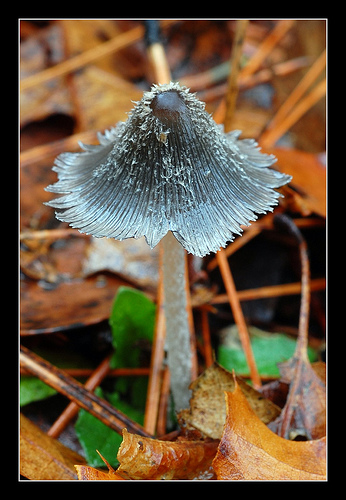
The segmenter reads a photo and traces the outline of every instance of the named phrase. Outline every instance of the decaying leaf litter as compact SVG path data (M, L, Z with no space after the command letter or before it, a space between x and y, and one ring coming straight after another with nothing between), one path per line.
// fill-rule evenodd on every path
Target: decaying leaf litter
M30 304L30 294L34 299L35 295L31 295L36 287L36 292L43 290L45 292L40 295L36 295L37 298L36 303L36 307L31 308L31 315L30 317L31 321L30 328L26 328L24 323L23 333L26 334L25 339L23 335L23 342L28 344L31 340L29 340L38 337L33 335L38 331L43 332L52 332L62 330L66 333L69 329L69 325L73 324L75 329L74 334L74 340L84 333L84 338L87 331L87 329L81 325L85 325L100 324L100 321L105 320L109 317L109 310L116 291L121 284L130 284L126 280L126 272L124 281L112 272L102 273L97 273L87 279L84 277L80 269L77 265L78 259L70 258L65 259L66 254L65 250L70 248L71 255L75 255L75 248L83 257L85 247L87 247L88 243L87 239L79 236L77 238L69 236L65 233L68 239L64 241L70 242L70 245L61 245L59 250L59 246L54 238L57 238L58 234L54 236L54 229L51 229L52 220L49 223L49 215L42 210L41 206L41 202L47 200L41 192L44 186L53 181L54 183L54 178L49 178L51 165L53 160L57 153L68 150L73 150L71 148L72 144L68 145L67 139L62 141L62 143L53 143L52 148L44 146L40 146L35 149L23 151L23 169L27 166L27 171L30 178L35 178L35 185L33 187L38 196L37 200L32 196L23 197L23 205L25 208L23 216L26 222L23 226L23 230L30 230L32 238L23 240L25 246L26 257L30 257L29 263L33 266L33 275L31 275L32 285L35 285L30 290L26 283L23 283L27 298ZM321 167L315 154L309 154L308 152L289 149L288 152L287 157L293 157L294 153L296 159L304 155L305 163L308 162L310 168L315 170L314 175L314 180L308 181L309 175L307 174L303 175L301 171L303 167L301 169L297 169L297 161L293 163L291 168L295 168L296 173L298 173L298 186L292 186L299 189L294 191L290 190L289 194L285 192L286 198L285 206L278 208L283 209L293 216L297 224L298 225L304 228L304 225L310 229L306 231L307 235L312 232L314 225L319 226L323 225L323 217L325 213L324 188L323 190L324 180L323 169ZM204 353L199 355L205 360L201 362L200 370L203 370L203 366L212 362L212 358L206 354L211 351L208 347L208 339L210 339L210 326L212 326L212 330L211 334L213 338L215 322L222 322L220 317L228 315L230 318L229 305L225 314L226 307L221 304L227 302L227 297L223 298L223 294L211 286L205 286L205 279L206 269L213 267L213 259L211 258L208 263L204 264L194 262L190 263L190 274L193 278L192 283L192 303L194 306L195 323L199 325L197 330L196 328L197 338L202 339L198 342L204 342L204 351L199 345L199 353ZM207 52L197 50L198 44L194 51L192 49L192 55L191 59L195 64L198 60L201 68L207 59L205 57L208 52L206 48L206 40L214 40L213 34L217 33L220 27L220 24L225 25L222 22L218 23L204 21L205 25L210 27L204 31L201 29L203 22L194 25L190 24L191 22L186 21L185 26L186 32L181 28L174 30L174 22L171 28L172 32L178 40L183 36L187 36L186 33L189 33L189 28L192 32L196 41L197 39L201 47ZM291 26L286 22L276 23L275 30L267 29L266 36L264 36L264 30L259 37L258 33L255 37L257 43L255 52L260 55L264 47L268 51L268 46L275 41L275 43L268 52L266 57L272 53L276 47L276 49L280 48L280 31L284 41L283 32L286 32L287 36L298 27L294 26L301 21L292 22ZM164 407L167 406L168 396L168 377L167 370L160 370L161 373L159 377L162 381L161 385L162 389L162 395L158 398L152 390L148 392L151 401L158 401L160 410L157 410L157 428L160 428L161 432L156 434L157 435L165 434L168 429L167 426L163 425L163 415L166 414ZM257 242L255 241L259 239L259 232L261 237L265 231L267 235L272 233L273 235L272 222L270 219L266 225L263 219L262 227L260 226L261 222L261 218L258 222L259 230L256 231L256 224L247 229L243 237L231 244L225 251L232 265L232 258L237 257L237 254L230 256L231 252L236 252L232 248L233 244L237 246L238 242L246 238L248 242L246 247L244 244L244 251L250 247L252 238L253 240L252 244ZM270 286L263 286L263 280L259 287L257 283L255 287L248 285L248 290L240 290L239 295L244 291L247 298L251 294L256 298L270 297L273 292L275 297L280 296L275 294L287 293L285 287L281 290L275 290ZM64 296L62 287L65 287L65 290L72 286L76 286L74 290L71 288L70 300L71 306L74 309L84 310L84 321L83 318L83 314L81 314L82 320L77 322L71 323L68 318L71 318L71 312L67 318L67 320L64 324L64 314L61 314L68 302L62 297ZM47 300L47 307L49 307L49 300L58 300L53 298L52 294L48 301L48 295L55 292L59 301L59 287L60 289L60 301L61 307L56 319L53 318L52 324L49 327L49 314L45 313L48 320L45 327L43 321L45 316L44 309L44 300ZM259 138L261 129L265 124L268 119L264 119L265 112L262 117L263 121L261 126L261 120L259 120L257 124L249 123L249 115L248 110L245 109L241 119L248 123L248 127L240 127L235 126L234 128L242 128L250 131L245 135ZM312 303L314 306L315 316L320 317L318 322L319 326L323 324L321 304L321 299L316 298L316 293L312 293ZM93 279L93 287L89 281L89 286L94 294L84 300L79 292L77 294L78 286L80 291L82 286L84 286L84 283L88 281L89 278ZM321 273L316 280L315 275L312 275L311 283L311 290L324 289L323 278L321 282ZM102 310L98 310L97 298L101 295L101 292L109 288L110 288L109 292L113 291L113 295L109 294L105 300L103 300L104 312ZM299 294L300 288L300 277L298 276L290 283L291 289L290 293ZM155 354L155 359L160 358L160 349L157 348L157 344L161 342L162 344L162 337L161 333L156 331L155 336L153 359L155 351L158 351L158 358ZM90 132L82 126L84 125L79 125L78 135L81 140L86 141L85 137L90 136ZM125 82L127 85L126 79L123 78L115 82L115 78L112 82L117 89L121 88L125 90ZM42 242L40 239L43 235L38 232L43 228L49 228L50 234L47 239ZM284 156L285 151L279 151L280 157L279 156L280 163L282 158L283 171L290 173L293 171L287 171L285 161L286 155ZM257 22L251 21L248 29L249 31L250 26L252 30L261 27L261 22ZM97 128L108 127L120 119L125 119L121 117L103 124ZM154 286L146 290L149 292L149 296L155 300L155 283ZM285 50L283 53L278 50L279 54L273 60L276 64L282 58L283 54L286 55ZM152 387L157 387L156 379L152 375L148 377ZM315 152L319 153L324 150L324 145L319 144L314 146L315 148ZM145 348L143 347L139 350L143 353L147 352L147 358L150 358L150 346ZM107 25L107 30L114 30L116 23L108 22L103 26ZM222 116L222 106L216 107L215 108L214 118L219 112L219 116ZM71 46L81 40L75 35L75 39L71 40L73 37L70 32L70 37ZM104 59L102 71L109 72L109 64L113 65L108 62L108 68L105 59ZM84 88L81 82L78 88L81 89L88 89L90 92L91 84L88 86L84 80ZM57 343L53 333L49 333L49 340L44 342L50 342ZM72 298L76 301L81 300L81 307L74 308ZM151 419L148 416L149 411L153 407L147 404L146 419L148 423ZM129 280L131 285L136 287L140 286L133 277ZM106 119L106 113L96 113L98 116L98 120ZM221 57L229 58L230 50L226 56L221 50L220 53L218 51L218 57L223 58ZM157 326L162 322L160 311L157 311ZM101 78L101 72L97 69L96 72L99 78L99 82L103 82L104 85L105 78ZM261 60L258 64L257 69L262 71L265 66ZM69 33L68 24L73 22L71 21L65 23L64 30L65 28L65 35ZM78 74L78 80L82 80L81 76L86 76L87 71ZM261 107L256 107L256 115L261 116ZM82 116L81 107L78 108L80 114L79 119L80 124L82 123ZM306 99L305 104L300 101L298 111L306 105ZM235 267L231 265L232 272L236 274L236 268L239 269L238 265ZM223 26L221 30L222 36L225 37L225 27ZM114 458L105 455L105 459L109 462ZM123 395L130 390L128 385L127 389L122 388L123 392ZM71 85L71 80L75 78L75 73L73 76L69 76L70 80L68 85ZM251 134L250 132L251 125L253 129L258 128L257 132L255 131ZM77 23L81 30L83 31L81 27L84 22L80 21ZM230 21L228 25L233 25L233 29L235 29L235 22ZM56 265L52 265L51 252L54 251L53 257L54 257L53 263ZM242 93L239 94L238 101L242 102ZM25 188L32 193L29 183ZM169 57L169 48L173 45L167 44L167 51ZM127 77L132 72L127 68L128 73L124 73ZM109 302L108 315L106 311L107 301ZM211 84L211 91L215 90L216 86ZM279 399L277 390L273 397ZM268 249L268 242L261 243ZM301 115L300 121L303 121L306 115ZM272 25L267 28L273 28L275 22L271 21ZM309 64L307 64L305 71L309 71ZM231 49L229 45L223 46L223 52L227 46ZM148 77L147 81L152 81L152 77ZM266 147L270 146L270 141L266 143ZM151 370L152 373L153 368L157 370L157 366L153 366ZM245 303L241 304L249 306L249 302ZM34 317L40 312L38 319ZM117 370L121 368L113 368L113 372ZM57 26L60 23L58 22L52 24ZM310 186L312 186L313 191L310 193ZM197 59L203 53L204 57ZM92 319L91 320L87 319L89 314ZM119 385L126 385L121 383L119 378ZM251 300L250 306L255 303ZM179 71L179 66L177 66L177 74ZM154 434L156 427L156 421L154 427ZM277 153L278 149L276 146L276 148L275 155ZM170 64L171 69L175 65ZM263 374L264 378L269 374ZM198 436L198 440L200 440L202 436ZM193 436L196 441L196 435L194 434ZM88 112L91 113L90 108L88 108ZM172 476L174 478L174 474L171 470ZM321 182L318 182L317 179L321 179ZM212 276L211 271L208 277ZM133 34L138 36L138 32ZM173 42L175 38L171 36ZM72 50L70 55L74 55ZM97 85L94 81L92 85ZM74 247L78 241L78 246ZM218 282L216 281L214 276L214 283ZM96 295L99 290L100 295ZM300 26L297 31L302 29ZM250 32L253 36L254 31ZM261 59L260 58L257 54L257 59ZM218 308L216 315L215 309ZM234 116L237 117L237 111ZM265 393L265 384L263 390ZM74 82L75 87L78 85ZM313 21L305 21L312 23ZM37 28L33 28L34 32ZM300 53L300 55L305 52L304 51ZM131 71L135 71L133 67ZM138 94L142 94L137 90ZM73 144L77 145L77 141ZM45 175L41 174L45 171ZM258 234L257 238L253 238ZM311 264L313 264L313 260L312 258ZM215 265L213 269L217 269ZM266 299L270 301L274 299ZM272 384L276 384L275 380ZM135 392L132 387L133 394ZM188 439L192 439L190 435ZM121 67L120 62L118 67ZM295 178L295 173L292 174ZM319 216L316 219L316 214ZM98 64L97 67L102 66ZM41 167L39 162L39 161L41 161ZM89 375L91 372L89 368ZM131 87L129 84L128 89ZM241 247L242 243L238 246ZM268 20L268 26L270 23ZM138 29L138 26L134 27ZM198 72L194 72L198 75ZM240 82L241 80L241 74L240 76ZM82 90L78 91L82 93ZM98 96L96 92L95 96ZM74 94L74 95L76 99L76 94ZM215 274L218 271L214 271ZM278 287L277 283L275 287ZM46 297L43 300L42 297ZM317 314L316 311L320 311ZM43 311L43 317L41 316ZM55 326L53 325L55 320ZM25 266L23 270L25 271ZM26 268L28 273L28 268ZM313 268L313 273L315 272ZM108 286L105 285L106 282ZM115 105L114 109L116 109ZM241 106L239 106L240 110ZM220 121L222 121L221 117ZM47 238L46 234L45 238ZM239 251L238 255L240 255Z

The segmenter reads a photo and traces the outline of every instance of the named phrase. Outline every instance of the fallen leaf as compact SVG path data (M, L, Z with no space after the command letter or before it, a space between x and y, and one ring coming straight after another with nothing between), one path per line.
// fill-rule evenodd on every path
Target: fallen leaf
M21 413L20 418L20 474L31 480L74 480L78 478L73 465L78 462L82 464L85 463L84 458L77 453L63 445L62 443L50 437L23 415Z
M139 100L142 96L142 92L138 90L135 86L122 78L118 77L113 73L110 73L94 66L91 66L84 69L82 73L76 75L74 79L77 93L80 99L80 111L83 118L84 126L85 130L102 130L106 129L120 121L126 121L128 112L130 111L133 105L133 101ZM92 107L89 102L93 103Z
M181 440L172 442L149 438L145 438L138 435L129 433L125 428L123 431L123 441L118 453L117 458L120 463L117 473L124 478L140 480L155 480L164 479L169 480L210 479L214 477L214 473L211 464L216 452L219 440L201 440L197 441Z
M283 215L276 219L277 223L283 225L298 240L300 253L302 282L301 304L299 322L299 332L295 351L291 359L279 365L281 381L289 384L289 390L286 403L280 415L270 427L280 436L287 439L295 439L302 436L308 440L322 438L326 433L326 384L316 373L310 363L308 356L308 334L310 287L310 268L306 242L299 230L289 217Z
M326 438L313 441L302 441L298 442L287 440L274 434L254 413L242 392L237 382L234 392L226 392L227 417L222 438L220 442L216 456L213 462L213 467L219 480L318 480L322 481L326 480Z
M120 476L119 476L115 470L111 466L103 456L96 450L101 458L104 462L108 468L108 472L102 471L86 465L74 465L77 472L78 478L80 480L125 480Z
M47 83L42 83L24 91L21 91L20 98L20 125L24 126L31 122L44 119L55 113L70 115L73 113L73 100L72 100L64 78L59 77ZM20 43L21 55L21 60L20 71L22 79L46 69L50 65L59 63L63 60L64 54L60 48L63 43L63 35L61 27L56 23L44 29L39 35L32 35Z
M319 160L317 155L303 151L293 149L274 147L276 148L263 148L263 152L270 154L274 154L278 160L278 169L293 177L291 185L297 189L304 203L304 216L313 212L326 218L326 169Z
M83 280L73 280L69 282L64 282L53 288L47 290L38 282L21 282L21 335L27 335L42 333L49 333L94 324L107 320L112 303L119 287L128 284L124 281L112 275L102 276L95 275Z
M192 396L190 400L190 408L181 411L178 416L183 426L186 425L191 426L200 431L206 436L215 439L221 439L226 415L226 408L224 394L225 391L233 391L235 383L232 373L215 363L207 369L189 386L192 391ZM257 391L238 377L235 378L241 387L250 405L258 417L266 424L275 419L281 412L280 408L270 401L265 399L262 394Z
M78 479L83 481L94 480L100 481L101 480L107 481L118 480L125 480L117 474L113 469L106 472L96 469L90 466L80 465L74 465L77 472Z
M143 237L138 239L128 239L121 241L105 238L95 238L91 237L86 252L86 257L82 264L83 277L106 270L117 274L126 280L131 281L137 286L155 291L157 286L158 276L158 248L150 249Z
M297 436L303 436L310 440L314 439L318 439L326 435L326 388L325 383L316 372L307 359L298 360L295 356L292 359L279 365L282 378L285 381L290 380L289 392L286 403L279 417L269 424L269 428L277 434L287 439L293 439Z

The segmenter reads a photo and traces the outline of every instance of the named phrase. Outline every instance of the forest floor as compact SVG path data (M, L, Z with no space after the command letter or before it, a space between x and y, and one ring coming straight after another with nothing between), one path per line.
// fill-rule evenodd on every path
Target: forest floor
M154 72L148 61L142 20L20 20L20 271L20 480L148 480L161 479L192 480L325 480L326 374L326 20L249 20L243 42L235 106L229 127L242 131L241 138L256 138L264 153L274 153L278 160L274 167L293 176L273 214L261 216L224 250L221 257L214 254L203 258L188 256L193 339L198 361L198 377L193 383L190 407L176 415L170 395L169 372L164 359L164 331L159 304L159 249L150 250L144 239L118 241L89 237L56 220L52 209L42 204L53 197L43 189L57 180L52 167L58 153L80 150L78 143L97 144L97 134L127 119L127 114L154 82ZM172 79L189 88L202 101L217 123L223 123L227 112L228 74L239 20L161 20L162 40ZM245 348L239 335L240 317L245 321L250 351ZM258 382L247 362L253 353Z

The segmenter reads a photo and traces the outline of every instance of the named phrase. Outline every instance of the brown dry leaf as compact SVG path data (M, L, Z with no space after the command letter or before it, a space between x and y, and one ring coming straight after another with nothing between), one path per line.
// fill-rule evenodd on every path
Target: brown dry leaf
M21 92L20 99L20 124L23 126L35 120L41 120L52 114L56 113L72 115L73 111L73 105L69 90L66 86L65 79L62 76L49 82L38 85ZM22 79L26 77L42 71L51 65L59 63L63 60L63 53L61 49L63 42L63 36L61 28L58 24L54 24L44 29L37 35L33 34L25 40L21 42L20 47L21 52L20 71Z
M266 398L270 400L281 408L284 408L287 400L287 396L289 391L289 381L287 382L283 380L278 379L271 382L264 384L260 389L261 394ZM326 365L323 361L318 361L311 364L314 371L324 384L326 384ZM271 423L267 426L271 429Z
M70 58L96 47L105 41L117 36L122 32L114 21L107 19L98 19L100 20L90 19L77 20L71 19L65 19L58 22L62 27L64 34L67 56ZM91 63L107 71L114 71L114 60L115 54L110 54L99 58Z
M83 280L72 280L66 283L62 282L56 287L50 290L41 286L39 282L21 283L21 335L29 335L43 333L50 333L67 329L96 324L109 318L109 310L119 287L129 283L112 275L102 276L95 275Z
M206 440L194 441L184 440L172 442L143 437L138 435L129 433L125 428L123 431L123 441L119 449L117 457L120 463L117 473L123 477L129 479L144 480L158 480L162 479L171 480L210 479L214 477L213 470L211 464L216 452L219 440Z
M106 481L121 480L125 480L117 474L113 469L106 472L96 469L90 466L80 465L74 465L78 476L78 480L87 481L91 480L98 481Z
M118 122L127 120L127 114L133 107L133 101L137 101L142 97L143 93L137 89L134 85L115 75L94 66L85 68L83 72L75 77L75 86L80 104L80 112L83 122L83 127L86 131L91 129L102 131L114 125Z
M300 206L295 207L304 215L308 215L312 212L326 218L326 170L319 160L317 155L299 150L274 147L276 148L263 148L263 152L270 154L274 154L278 159L277 168L293 177L291 185L297 189L301 198Z
M52 438L47 435L21 413L20 418L20 474L31 480L76 480L77 476L73 465L78 462L82 464L86 462L82 456L66 447L60 442Z
M117 474L117 473L111 466L108 462L101 454L98 450L96 450L101 458L104 462L108 468L108 472L101 471L90 466L82 465L75 465L75 469L76 469L79 480L85 480L83 481L92 480L125 480Z
M213 462L213 467L219 480L326 480L326 438L313 441L303 441L297 442L287 440L276 435L257 417L249 405L237 382L233 393L226 392L227 416L223 435L215 458Z
M281 216L277 221L285 224L286 228L293 234L299 243L301 266L302 283L301 306L299 321L299 333L294 354L288 361L279 365L281 381L289 385L289 391L285 405L279 417L269 427L280 436L286 439L295 439L302 436L308 440L322 438L326 433L326 392L325 377L320 378L311 365L308 356L308 330L310 287L310 268L306 242L298 229L287 216Z
M74 73L72 78L74 97L77 103L79 116L79 125L85 130L93 129L101 131L112 126L119 121L125 121L128 113L134 105L131 101L139 100L143 95L136 86L124 79L120 72L116 71L119 52L106 56L102 57L85 67L81 71ZM63 20L62 24L64 28L68 58L100 45L104 40L112 39L121 33L121 29L113 21L105 20Z
M207 436L214 439L221 439L226 415L226 408L224 394L225 391L233 391L235 386L234 378L232 374L216 363L214 363L211 367L207 368L190 386L193 392L190 401L190 408L181 411L178 417L182 422L182 426L187 425L197 429ZM266 424L270 422L280 415L281 409L270 401L265 399L262 394L257 391L237 376L236 379L255 414Z
M280 220L285 223L290 232L294 234L299 243L301 262L302 285L301 306L299 321L299 333L294 354L288 361L279 365L280 374L282 382L289 384L289 390L286 403L279 417L269 427L280 436L286 439L295 439L298 435L308 439L318 439L326 435L326 388L325 381L320 378L311 365L308 356L308 331L310 284L310 269L306 243L300 232L287 217L282 216Z
M319 367L320 370L318 375L307 358L307 356L300 359L294 356L288 361L279 365L281 377L283 381L290 384L289 392L286 403L279 417L274 421L269 424L269 428L279 435L287 439L293 439L297 436L305 436L308 440L318 439L326 435L326 387L323 379L325 375L320 368L323 364L325 373L325 364L320 362Z
M82 272L84 277L107 270L118 275L123 278L132 282L136 286L142 288L149 289L156 293L158 278L158 248L150 249L146 242L144 237L137 239L128 239L121 241L105 238L90 238L85 257L82 264Z

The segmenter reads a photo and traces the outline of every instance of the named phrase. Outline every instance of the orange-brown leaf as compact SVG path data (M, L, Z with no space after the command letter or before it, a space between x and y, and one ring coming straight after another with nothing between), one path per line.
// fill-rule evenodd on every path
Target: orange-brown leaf
M104 480L108 481L113 480L125 480L117 474L114 470L106 472L94 468L90 466L75 465L75 469L76 469L79 480L85 480L83 481L92 480Z
M326 480L325 438L313 441L303 441L297 442L287 440L276 435L258 418L250 407L237 383L233 393L226 392L227 416L223 435L213 465L218 479L224 480Z
M111 466L108 462L101 454L98 450L96 450L101 458L107 466L108 472L96 469L90 466L84 465L75 465L75 469L76 469L79 480L85 480L83 481L92 480L123 480L123 478L117 474L117 473Z
M300 196L302 201L301 212L306 215L312 212L316 213L326 218L326 169L320 162L317 155L303 151L285 148L276 147L274 148L263 148L263 152L270 154L274 154L278 160L278 168L287 174L293 175L292 185L299 189ZM298 205L296 208L299 209Z
M74 467L75 462L84 463L84 458L79 454L63 445L61 442L49 436L22 414L20 416L20 474L31 480L75 480L77 477Z
M125 428L123 431L123 441L119 449L117 457L120 463L117 473L125 478L141 480L142 479L152 480L167 479L211 479L214 475L211 465L213 457L214 458L219 441L214 440L198 441L193 441L185 440L173 442L147 438L127 432Z

